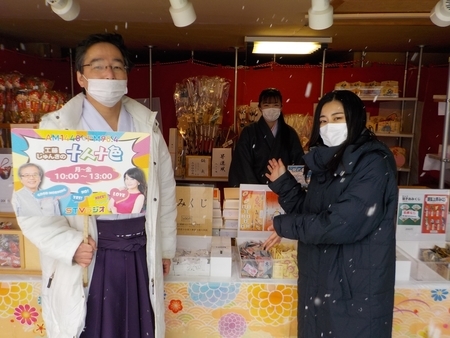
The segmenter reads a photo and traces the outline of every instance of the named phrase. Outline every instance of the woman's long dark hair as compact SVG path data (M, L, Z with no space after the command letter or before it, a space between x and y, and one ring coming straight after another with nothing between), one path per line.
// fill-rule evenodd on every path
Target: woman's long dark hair
M360 145L363 143L360 138L362 133L366 128L366 121L367 119L365 106L362 100L353 92L346 90L337 90L325 94L320 100L315 111L310 141L310 148L324 145L323 141L320 135L320 116L324 105L332 101L338 101L342 103L344 110L348 132L347 138L340 147L336 154L327 165L328 169L333 173L337 168L342 158L344 152L347 147L352 144ZM375 137L374 133L370 133L370 137ZM368 140L364 138L364 142Z
M141 212L143 212L146 210L147 198L147 186L145 174L141 169L137 167L134 167L129 169L124 173L123 178L125 180L127 174L130 178L132 178L136 180L140 183L138 186L138 190L144 195L144 199L143 206Z
M138 190L146 197L147 185L145 176L144 172L139 168L136 167L128 169L123 175L124 181L127 175L128 176L138 181L139 185L138 186Z

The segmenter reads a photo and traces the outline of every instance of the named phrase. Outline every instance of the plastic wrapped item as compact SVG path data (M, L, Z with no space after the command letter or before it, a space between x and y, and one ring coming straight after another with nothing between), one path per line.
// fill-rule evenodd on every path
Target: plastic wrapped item
M34 123L39 122L43 114L59 109L68 101L68 94L52 90L54 82L48 79L32 76L25 76L17 72L5 74L0 74L0 122L19 123Z
M248 278L272 278L273 268L273 264L272 259L269 252L263 249L263 244L261 241L257 242L253 241L247 241L239 245L239 249L241 260L241 277Z
M217 143L220 135L220 127L223 117L223 113L228 97L230 84L229 80L218 77L193 77L185 79L181 83L177 83L175 91L173 95L178 123L177 127L186 142L186 155L211 155L213 147L217 147Z

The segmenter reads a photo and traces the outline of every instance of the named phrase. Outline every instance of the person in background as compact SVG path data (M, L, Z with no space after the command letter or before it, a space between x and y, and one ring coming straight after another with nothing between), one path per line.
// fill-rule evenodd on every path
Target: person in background
M14 191L11 200L16 216L49 216L60 215L61 213L58 199L51 197L47 197L39 198L35 195L41 187L44 176L44 171L39 165L32 163L25 163L18 168L18 175L23 186L20 190Z
M156 112L151 111L135 100L126 97L128 73L133 65L121 35L109 33L91 35L77 46L75 63L78 83L84 91L67 102L60 110L45 115L38 128L52 130L79 130L141 132L150 134L150 143L148 194L144 216L140 214L93 216L17 217L23 233L40 251L43 283L41 292L43 316L49 338L145 338L150 337L163 338L165 334L165 317L163 276L169 272L171 259L176 253L176 214L175 181L169 152L156 120ZM89 234L88 243L83 243L83 224L89 222ZM83 288L83 270L88 267L88 287Z
M144 172L140 168L134 167L127 170L123 175L125 186L122 191L126 192L127 196L124 200L119 200L113 196L109 199L109 208L113 214L141 213L143 208L146 196L146 181Z
M298 266L299 270L298 289L298 337L375 338L391 337L394 297L396 250L395 228L398 193L396 178L396 165L391 151L366 128L366 113L364 105L358 96L350 91L333 91L321 97L315 112L309 151L304 157L305 163L312 171L311 181L307 190L302 190L281 160L271 159L268 164L270 188L279 195L279 202L286 214L275 217L271 230L275 230L263 244L267 249L280 242L282 237L298 241Z
M287 165L295 164L296 165L303 164L303 158L304 153L297 132L284 121L282 110L282 96L279 90L272 88L267 88L260 93L258 106L262 113L262 117L258 121L247 126L241 132L233 153L229 171L228 182L229 186L234 187L238 187L242 184L267 184L268 180L266 176L268 160L273 158L280 159Z

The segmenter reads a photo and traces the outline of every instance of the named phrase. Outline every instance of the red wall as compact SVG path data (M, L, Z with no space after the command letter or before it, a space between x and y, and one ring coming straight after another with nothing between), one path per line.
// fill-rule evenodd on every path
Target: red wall
M281 65L273 63L252 67L239 67L237 73L237 105L248 104L252 101L257 101L260 91L267 87L277 87L283 93L283 113L288 114L292 113L313 114L313 104L317 102L321 92L322 66ZM152 66L152 89L153 97L160 97L164 136L168 139L168 129L177 125L173 97L176 83L180 83L184 79L195 76L219 76L230 80L231 84L223 121L223 127L232 126L234 119L234 90L235 68L216 65L205 65L190 61L164 64L157 63ZM422 67L421 72L419 99L424 105L421 141L419 149L420 169L426 153L436 153L442 137L444 117L437 115L437 103L433 102L433 95L446 95L448 71L448 65ZM0 73L18 71L26 75L40 76L55 81L54 89L71 93L70 62L63 59L51 60L30 56L16 52L0 49ZM333 89L335 84L342 81L354 82L359 81L368 82L372 81L395 80L399 81L399 89L403 88L405 73L404 64L386 64L374 63L366 67L353 67L353 63L327 65L324 75L324 93ZM131 72L129 79L129 96L135 98L145 98L149 96L149 65L137 65ZM415 97L417 73L417 65L411 64L406 73L406 96ZM377 110L377 104L366 102L367 108L374 114ZM427 173L421 180L434 179L437 175ZM76 95L80 90L74 74L74 91ZM310 92L306 91L310 83Z

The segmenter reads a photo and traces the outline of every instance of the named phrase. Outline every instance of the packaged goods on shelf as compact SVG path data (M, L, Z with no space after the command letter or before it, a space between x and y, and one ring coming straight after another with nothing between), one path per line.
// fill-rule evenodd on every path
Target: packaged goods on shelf
M276 245L269 250L264 250L262 241L254 241L250 240L238 244L240 257L240 278L258 278L281 279L294 279L298 278L297 254L296 246L296 242L292 241L288 243L284 242Z
M440 247L437 245L431 248L425 249L420 249L420 253L419 257L421 261L422 261L430 268L441 276L447 280L450 280L450 248L449 244L446 244L445 247Z
M360 96L364 97L366 96L373 97L377 96L386 97L399 97L398 88L398 81L380 81L382 82L373 81L365 83L360 81L350 83L346 81L342 81L335 84L335 90L349 90Z
M52 90L54 82L44 78L33 76L26 76L17 72L5 74L0 74L0 122L17 123L30 123L39 122L42 116L47 113L54 111L62 107L68 99L68 94L58 91Z
M400 168L404 166L406 162L406 149L402 147L390 147L390 149L392 152L394 156L395 161L398 168Z

